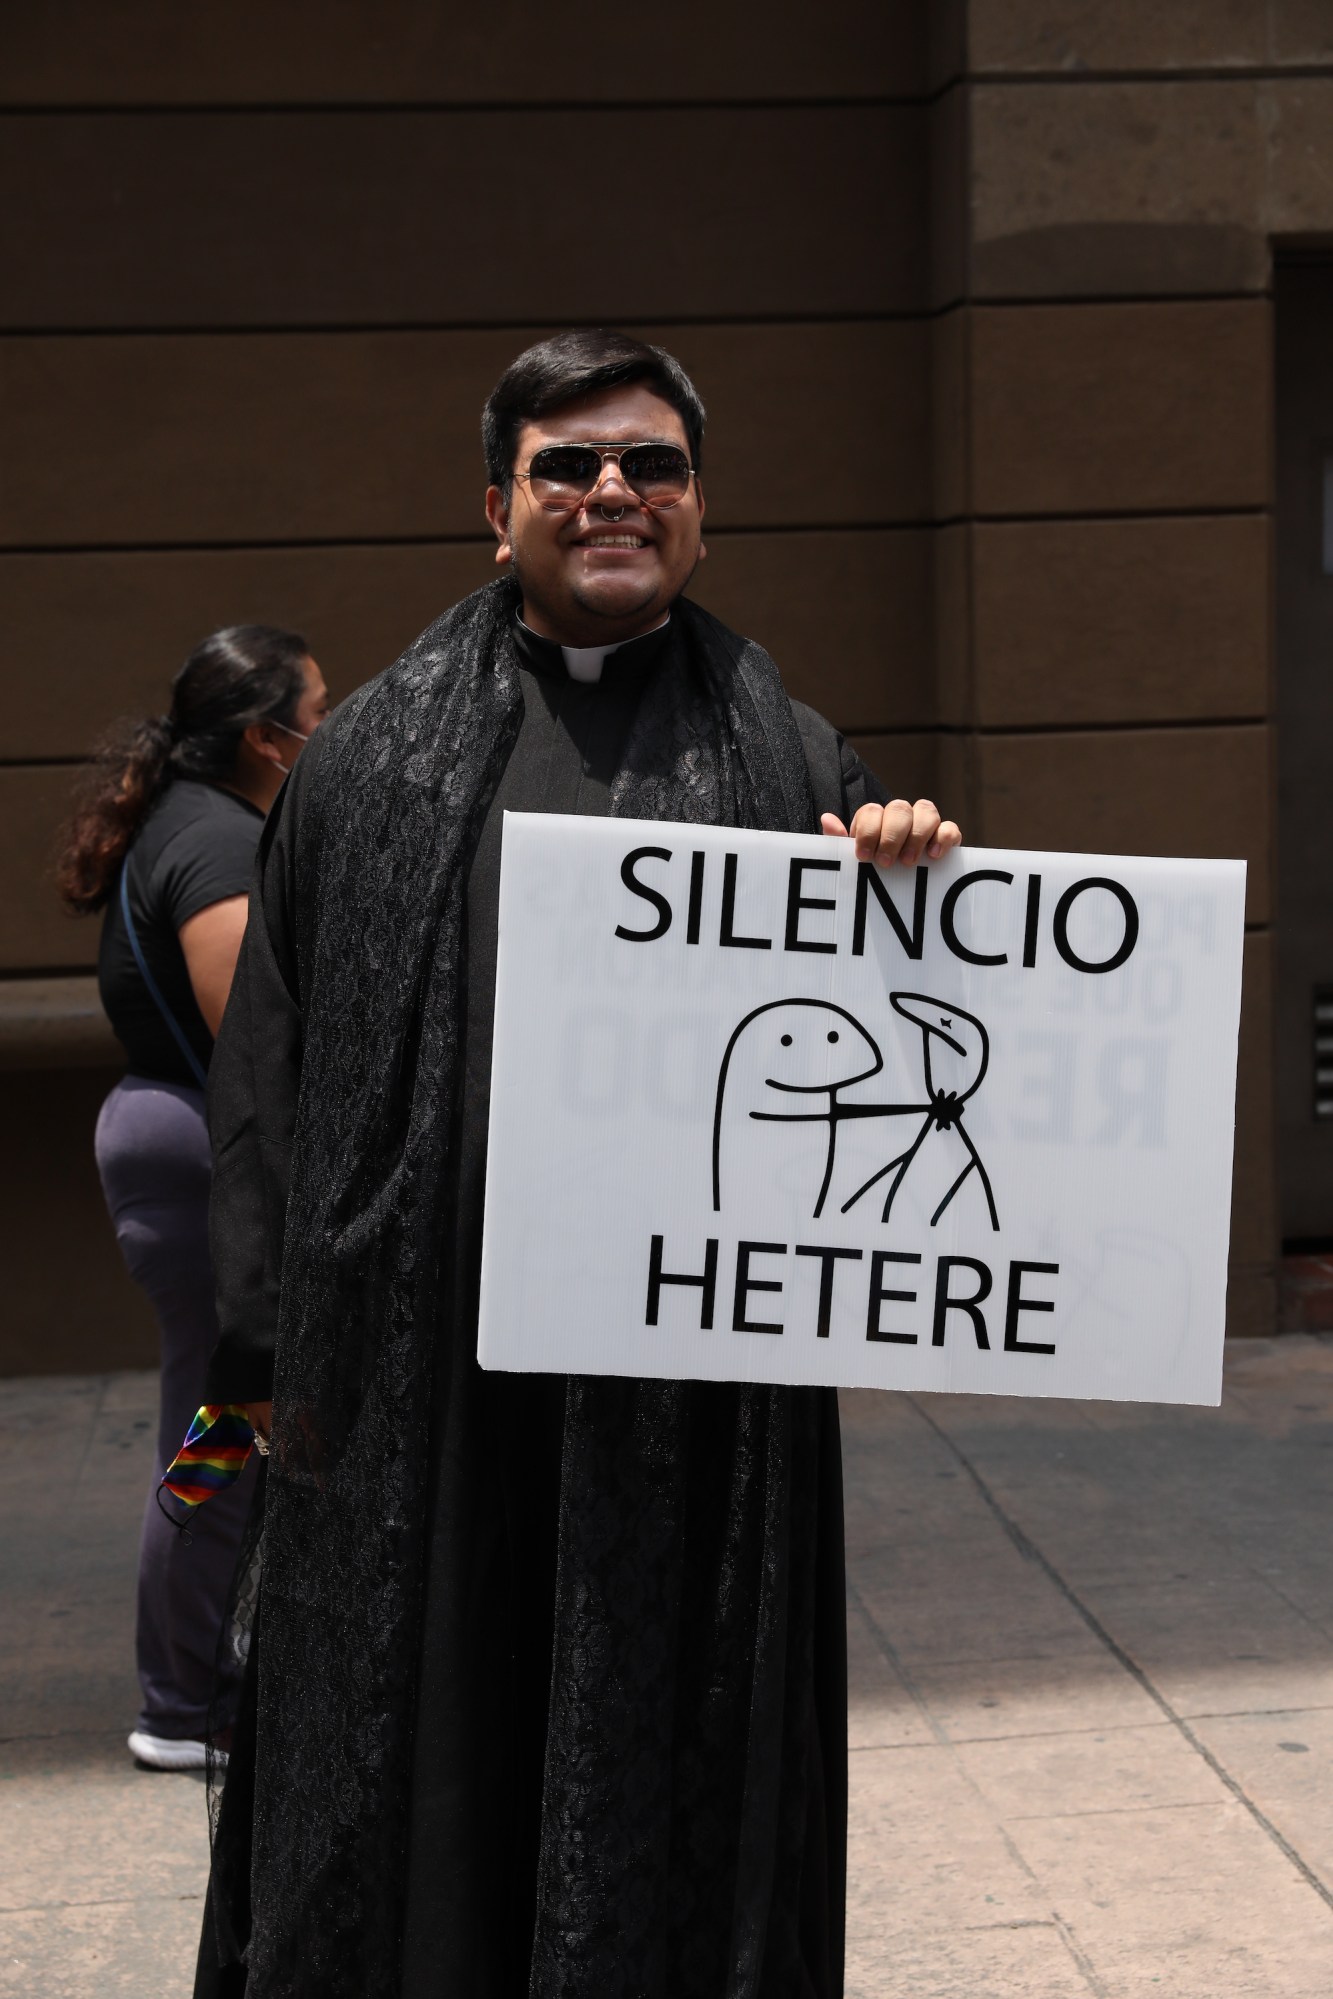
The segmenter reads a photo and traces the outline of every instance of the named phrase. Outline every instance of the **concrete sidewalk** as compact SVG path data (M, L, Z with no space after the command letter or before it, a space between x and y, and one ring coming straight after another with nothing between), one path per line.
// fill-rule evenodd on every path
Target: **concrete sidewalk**
M1296 1337L1233 1348L1221 1412L962 1398L844 1397L852 1702L848 1999L1074 1999L1168 1993L1182 1999L1327 1999L1333 1980L1333 1341ZM134 1770L123 1744L136 1704L129 1652L135 1538L151 1454L153 1377L120 1376L0 1383L4 1622L0 1643L0 1993L34 1999L176 1998L189 1992L207 1856L202 1784Z

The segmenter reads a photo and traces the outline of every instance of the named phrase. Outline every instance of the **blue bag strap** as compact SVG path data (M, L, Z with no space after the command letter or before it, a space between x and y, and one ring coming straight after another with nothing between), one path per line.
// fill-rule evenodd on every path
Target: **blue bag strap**
M127 855L122 865L119 889L120 907L125 928L136 964L149 993L200 1088L205 1088L207 1079L205 1071L148 967L131 914L128 891L129 864Z

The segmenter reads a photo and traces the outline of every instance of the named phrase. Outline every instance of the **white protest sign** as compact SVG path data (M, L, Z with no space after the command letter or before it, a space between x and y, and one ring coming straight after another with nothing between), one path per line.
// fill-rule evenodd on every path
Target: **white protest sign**
M1220 1393L1243 932L1244 864L966 849L918 870L858 866L849 841L619 820L505 815L479 1358L493 1369L1215 1403Z

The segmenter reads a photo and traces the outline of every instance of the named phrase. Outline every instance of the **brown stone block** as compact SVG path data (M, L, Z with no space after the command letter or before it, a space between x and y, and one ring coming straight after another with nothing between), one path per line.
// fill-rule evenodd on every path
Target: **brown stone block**
M3 324L8 328L192 328L598 322L645 318L911 312L926 303L928 162L924 111L901 107L499 110L438 112L42 114L0 120L0 184L24 187L25 199L0 206ZM542 200L539 192L588 161L634 162L632 170L599 175L594 228L585 200Z
M442 544L0 556L0 661L10 693L0 717L0 759L79 758L115 717L159 712L167 705L170 679L190 648L211 630L234 623L267 623L297 630L307 638L337 700L384 667L441 611L495 574L492 542Z
M65 912L56 895L52 873L57 832L68 811L75 765L51 765L40 767L0 768L0 848L6 856L7 893L0 905L0 972L93 968L96 963L99 927L97 918L77 918Z
M1264 223L1272 237L1316 239L1325 244L1333 227L1333 76L1272 82L1260 86L1260 108L1268 138L1268 176ZM1325 9L1330 47L1328 60L1333 60L1333 8Z
M1270 524L1258 516L986 524L972 531L977 718L984 727L1260 718L1268 712Z
M973 313L965 306L939 315L932 324L930 355L930 390L931 488L934 517L943 521L955 520L970 511L970 465L972 406L970 391Z
M1312 64L1333 62L1333 15L1325 0L1269 0L1271 54L1274 61L1285 64Z
M0 1376L86 1371L101 1374L111 1369L154 1366L157 1359L157 1331L147 1300L126 1273L103 1200L93 1155L93 1137L99 1108L118 1076L115 1071L0 1073L0 1209L5 1215L5 1311L0 1316Z
M940 775L939 751L940 737L934 732L856 734L849 738L861 759L878 778L892 796L914 800L924 796L939 801Z
M924 320L721 326L635 327L644 337L669 348L692 374L709 409L706 492L713 523L739 527L842 525L857 527L925 521L930 518L932 467L930 387L934 322Z
M937 683L937 710L941 723L956 727L967 726L975 720L973 681L973 608L972 544L975 531L970 525L959 524L935 531L933 575L934 591L935 672Z
M1266 133L1261 127L1256 84L1195 82L979 86L971 92L971 282L974 297L1140 296L1263 291L1268 281L1268 248L1263 216Z
M929 128L930 164L930 299L936 310L958 303L969 294L968 270L975 198L969 134L975 92L960 82L944 92L931 109Z
M378 0L372 12L362 0L235 0L223 11L185 11L173 0L121 0L113 10L81 0L44 0L40 6L6 8L0 16L0 103L19 105L393 103L430 104L901 97L919 94L926 84L927 9L917 0L847 0L831 33L827 18L800 0L771 0L759 33L749 11L687 0L673 9L670 34L648 11L626 13L609 35L599 17L575 18L541 0L514 0L489 11L439 5L437 0Z
M23 545L324 539L485 532L479 414L486 394L524 336L467 332L182 338L170 336L14 339L3 347L3 412L10 472L0 496L0 538Z
M0 406L7 475L0 485L0 543L28 547L408 538L484 534L484 475L478 433L481 406L504 367L536 332L461 330L449 332L13 339L4 343ZM929 326L922 322L649 328L693 372L710 413L704 475L712 524L744 526L891 523L929 515Z
M931 531L897 531L717 536L711 541L709 558L696 573L689 593L729 625L758 640L775 656L789 694L819 710L843 730L914 729L935 723L936 687L932 664Z
M1235 1156L1232 1211L1231 1258L1239 1264L1272 1264L1278 1254L1278 1230L1273 1093L1272 935L1267 931L1248 934L1245 946L1237 1084Z
M972 314L973 504L979 515L1086 513L1262 507L1269 502L1271 414L1270 311L1265 301L982 308Z
M1173 0L1169 6L1154 0L1029 0L972 0L968 11L969 65L973 73L1051 72L1064 75L1099 71L1188 69L1261 64L1268 58L1269 0ZM1308 12L1319 8L1322 0L1303 0Z
M1269 730L1262 725L984 736L977 740L979 824L969 836L981 844L1085 853L1240 858L1248 862L1246 916L1252 925L1267 922L1270 910L1271 804Z

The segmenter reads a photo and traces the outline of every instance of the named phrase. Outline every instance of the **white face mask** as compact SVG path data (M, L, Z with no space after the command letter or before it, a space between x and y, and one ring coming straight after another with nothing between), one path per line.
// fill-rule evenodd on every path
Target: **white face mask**
M308 742L313 732L299 732L285 725L273 722L269 726L289 735L303 743ZM285 774L289 774L294 766L294 757L293 763L284 765L279 763L279 767Z

